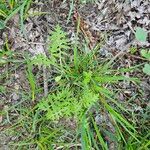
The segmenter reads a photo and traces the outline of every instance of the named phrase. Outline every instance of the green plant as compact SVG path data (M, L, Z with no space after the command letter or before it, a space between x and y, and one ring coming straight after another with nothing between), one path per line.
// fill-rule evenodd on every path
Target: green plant
M34 58L31 62L31 63L41 65L49 66L56 68L57 71L56 76L53 77L57 83L56 92L55 90L56 95L51 94L46 98L40 101L38 105L41 110L46 110L46 109L51 111L51 114L55 114L54 110L55 112L56 110L56 115L59 111L58 110L64 109L62 104L67 102L69 108L69 103L73 103L75 102L77 106L77 107L81 109L81 115L84 111L82 113L82 109L85 110L92 106L99 98L98 93L99 95L99 91L102 94L112 94L103 86L107 83L115 83L121 80L127 79L125 77L117 75L116 76L112 75L114 73L109 68L108 64L98 64L98 63L94 58L95 52L88 54L82 53L78 54L77 58L74 59L74 61L70 61L68 57L67 56L67 49L69 49L69 41L66 39L65 34L60 28L59 26L56 26L55 30L50 37L51 41L51 44L49 49L50 59L45 56L41 54ZM68 102L67 101L65 97L64 101L63 98L56 98L66 90L65 86L66 88L67 86L68 92L65 92L67 97L68 97L69 102ZM70 109L64 108L70 111L69 114L77 113L75 113L75 109L74 108ZM69 97L74 97L74 100L69 101ZM62 117L67 111L64 111L64 113L60 113ZM54 107L55 105L55 109L49 109L50 107ZM43 106L43 102L44 103L45 108L39 106ZM70 95L70 96L67 96L67 93ZM57 103L59 104L55 104L55 100ZM58 99L62 100L60 101L60 103ZM72 93L71 95L68 93ZM56 118L51 117L54 119ZM62 89L64 90L59 90ZM53 102L54 104L51 103ZM79 111L78 109L76 110Z
M0 49L0 65L3 64L7 63L8 62L8 58L9 59L12 57L13 53L9 48L9 46L7 38L6 39L5 43L2 49Z
M7 63L9 58L11 58L13 54L12 51L5 49L7 50L3 49L1 50L0 51L0 65L5 64Z
M99 150L100 148L104 150L104 149L106 150L108 149L107 145L104 141L100 131L99 132L99 128L92 117L91 117L94 128L95 131L97 136L97 140L95 138L93 129L92 131L91 128L86 117L87 116L84 116L82 121L80 130L81 136L82 149L85 149L90 150L92 148L96 148L94 149ZM100 147L98 143L101 143L101 146ZM98 140L98 142L96 141Z
M135 36L138 41L142 42L146 42L147 36L148 36L148 32L143 28L139 27L136 28Z
M133 46L131 47L130 48L130 53L133 54L137 52L137 48Z
M48 96L41 99L37 105L37 109L40 113L44 113L45 118L53 122L60 120L62 118L74 118L80 124L82 121L83 116L87 113L90 108L94 106L99 101L105 109L109 112L112 119L116 126L116 128L121 140L122 138L125 143L126 141L124 137L120 130L120 126L132 137L139 142L134 133L135 131L134 126L129 123L117 110L116 108L117 107L123 111L125 110L118 102L113 99L114 95L114 90L110 91L106 86L115 84L120 81L124 80L133 81L137 80L133 78L128 78L119 75L119 70L116 71L112 69L112 63L114 59L108 62L104 61L98 62L96 54L97 54L97 48L90 52L92 53L87 53L83 51L79 51L77 45L73 46L73 52L74 56L73 59L70 59L69 50L71 53L71 44L66 37L66 33L63 32L61 28L57 25L54 32L53 31L50 37L49 56L47 57L46 55L40 54L31 60L31 64L38 65L42 66L43 65L56 71L52 77L56 84L54 89L49 92ZM81 137L83 138L83 141L87 141L87 143L82 142L83 147L90 148L88 145L91 143L86 136L90 136L85 132L87 132L85 128L82 134L81 132ZM106 149L106 146L102 136L100 134L96 125L93 120L92 122L94 126L97 135L98 135L100 144L103 140L103 149ZM115 107L110 104L114 102ZM98 147L96 143L92 143L97 147ZM93 136L90 138L94 138ZM105 100L108 99L108 101Z
M28 81L29 81L31 91L31 95L33 102L35 100L35 96L36 84L34 76L32 72L32 66L28 57L26 60L27 65L27 69L26 73Z
M20 17L21 27L22 32L24 28L23 25L24 17L27 12L32 1L30 0L20 1L16 0L12 0L6 1L7 0L2 0L0 3L0 29L4 29L5 28L7 23L13 16L19 12L20 12Z
M143 28L137 27L136 29L135 36L138 41L142 42L146 42L148 34L148 32ZM150 50L146 50L142 49L141 52L142 57L146 58L149 62L150 60ZM143 72L148 75L150 75L150 64L146 63L144 65Z
M66 149L80 148L89 150L93 148L97 150L102 149L109 149L109 145L104 135L106 134L110 140L117 143L117 145L120 149L129 148L133 149L138 147L143 148L150 146L149 145L147 136L143 139L140 137L145 134L139 135L135 128L137 128L136 123L127 117L130 112L125 108L123 104L118 101L116 97L117 89L112 88L118 83L125 80L134 83L139 80L135 78L128 78L119 74L132 70L135 70L135 67L128 69L123 68L118 70L113 68L114 61L117 57L113 58L110 60L99 58L97 47L88 53L75 41L75 44L72 44L67 37L67 33L63 32L58 24L49 38L48 55L39 54L33 58L25 57L25 65L27 78L30 86L31 95L28 91L20 93L22 98L20 102L12 106L6 111L3 114L7 115L7 122L10 121L11 126L5 129L8 133L18 138L11 142L7 145L20 149L55 149L59 148ZM47 96L43 98L43 93L37 92L38 86L38 82L32 72L32 70L37 67L45 66L50 76L46 79L52 83ZM100 113L105 112L109 115L109 120L106 124L97 124L93 111L94 110ZM109 121L114 127L114 133L108 130L106 126ZM68 120L71 120L72 125L75 122L73 129L68 128ZM16 116L9 117L11 112L16 112ZM34 100L34 102L30 100Z
M142 49L141 52L142 57L146 58L148 62L149 60L150 62L150 50L148 50ZM144 65L143 72L148 75L150 75L150 64L149 63L145 63Z

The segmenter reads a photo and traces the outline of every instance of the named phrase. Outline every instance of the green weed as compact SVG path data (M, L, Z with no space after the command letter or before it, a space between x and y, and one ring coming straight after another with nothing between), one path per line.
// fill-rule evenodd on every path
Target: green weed
M135 36L138 41L142 42L146 42L147 40L148 35L148 31L147 31L143 28L137 27L136 29ZM142 57L146 58L149 62L150 60L150 50L146 50L142 49L141 52ZM150 75L150 64L146 63L144 65L143 72L148 75Z
M148 135L144 133L138 133L136 123L127 117L122 114L129 114L128 110L116 99L116 90L111 87L122 81L134 82L139 81L135 78L128 78L120 75L121 73L132 70L135 70L136 66L129 69L123 68L119 70L113 69L114 61L117 57L110 60L106 60L99 58L97 47L88 53L84 49L84 48L76 43L72 44L67 37L67 34L57 25L55 29L51 34L49 38L48 55L40 54L31 59L25 56L26 72L27 78L29 83L31 92L21 92L22 98L20 102L8 109L1 113L6 115L7 123L10 123L10 127L2 131L10 135L18 138L13 141L13 140L8 144L11 148L22 149L41 149L45 150L50 149L50 150L59 148L66 149L80 148L89 150L93 148L97 150L102 149L106 150L109 149L109 145L104 135L106 134L109 138L109 139L117 144L118 149L134 149L138 148L141 149L149 147ZM33 68L38 66L45 66L50 73L48 80L53 82L53 87L49 89L47 96L40 98L41 91L37 92L38 88L36 83L38 82L32 72ZM94 114L90 111L95 108L100 114L103 110L108 113L109 121L113 124L115 132L113 133L107 129L106 125L97 124ZM71 123L75 123L73 129L69 128L67 120L71 120ZM11 111L16 112L17 116L10 117ZM145 138L141 138L143 134Z
M149 60L150 62L150 50L142 49L141 52L142 57L146 58L148 62ZM143 72L148 75L150 75L150 64L149 63L145 63L144 65Z
M126 80L131 81L137 80L133 78L128 78L119 75L119 71L115 72L112 68L112 64L113 60L109 61L108 63L104 61L98 62L96 57L97 51L96 49L87 54L86 52L81 51L75 46L73 49L74 59L71 60L69 55L70 43L65 34L58 25L56 26L55 31L51 34L50 39L49 55L48 57L44 55L40 54L32 60L31 59L31 64L38 65L44 65L50 68L55 69L55 75L52 77L56 83L55 89L53 91L49 91L49 95L41 100L37 105L37 110L45 116L46 120L50 120L53 122L60 120L62 118L74 118L79 121L78 123L82 122L82 118L87 111L99 101L100 101L104 108L110 113L112 120L116 123L117 129L116 129L121 139L123 139L125 143L126 141L124 137L120 130L120 126L130 135L139 142L135 135L136 131L134 127L113 107L104 99L109 99L109 101L114 103L118 107L123 110L126 110L116 102L112 97L114 97L114 92L109 90L106 86L107 84L110 85L115 84L120 81ZM91 141L94 137L91 137L90 142L88 137L90 134L82 127L81 137L83 138L82 146L88 149L90 145ZM99 142L103 145L103 149L107 149L106 143L104 141L96 125L92 119L96 134L99 138ZM94 141L94 146L98 147L96 143Z

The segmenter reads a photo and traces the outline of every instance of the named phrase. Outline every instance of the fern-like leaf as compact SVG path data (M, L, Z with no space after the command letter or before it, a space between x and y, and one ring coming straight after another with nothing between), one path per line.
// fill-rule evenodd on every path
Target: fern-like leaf
M77 108L80 108L80 104L77 102L72 93L68 88L67 88L60 91L59 91L55 94L49 94L47 98L43 98L38 104L38 106L37 104L39 110L46 112L46 118L52 120L57 120L61 117L69 117L79 112L78 110L80 110Z
M32 64L42 66L42 65L46 66L50 66L52 64L52 60L48 59L47 56L46 56L42 54L38 54L37 56L36 54L36 58L35 56L31 61Z
M95 102L99 100L99 96L100 95L96 94L90 90L89 89L85 89L83 92L83 94L81 98L82 106L86 109L91 107Z
M55 29L55 31L53 31L50 37L50 42L51 40L50 45L50 46L49 50L50 54L54 54L61 51L62 49L66 49L65 50L69 48L68 43L69 41L66 37L66 33L62 31L61 27L58 25L57 25Z

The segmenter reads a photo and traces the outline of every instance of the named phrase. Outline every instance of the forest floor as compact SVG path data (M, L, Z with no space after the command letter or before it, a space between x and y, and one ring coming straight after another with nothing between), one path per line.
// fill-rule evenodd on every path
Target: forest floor
M76 149L91 150L107 149L112 150L146 150L150 149L150 0L90 0L33 0L17 1L13 0L9 2L3 1L0 2L0 150L25 149L40 150L72 150Z

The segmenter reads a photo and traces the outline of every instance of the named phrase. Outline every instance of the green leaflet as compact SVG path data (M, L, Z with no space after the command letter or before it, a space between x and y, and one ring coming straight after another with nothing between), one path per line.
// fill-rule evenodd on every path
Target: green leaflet
M147 31L143 28L139 27L136 28L135 36L137 40L142 42L146 42L146 40L148 35Z

